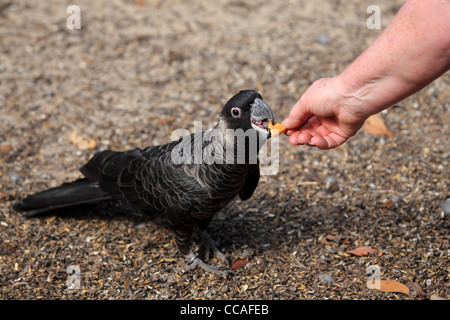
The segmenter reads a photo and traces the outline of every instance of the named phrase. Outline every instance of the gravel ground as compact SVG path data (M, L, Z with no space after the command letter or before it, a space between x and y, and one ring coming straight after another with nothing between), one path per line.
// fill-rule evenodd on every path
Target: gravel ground
M11 203L27 194L79 177L78 168L97 151L109 148L119 150L169 142L172 132L180 127L193 131L194 121L203 121L205 128L214 123L221 107L238 89L257 89L273 109L276 119L282 120L303 91L316 79L340 73L381 31L366 28L368 1L195 1L193 5L182 1L119 0L103 1L5 1L0 4L0 299L417 299L450 298L449 279L449 203L450 117L450 94L448 73L418 93L380 114L394 137L374 135L363 130L341 148L328 151L289 146L286 136L280 139L280 163L277 175L264 175L254 196L246 203L236 200L214 218L209 230L231 261L244 260L250 262L227 279L198 270L185 272L186 265L169 233L143 217L130 213L119 214L114 207L88 207L34 219L26 219L11 209ZM382 280L393 280L409 286L412 294L367 289L370 266L377 266ZM403 1L378 0L384 29ZM81 30L68 30L66 7L75 3L81 7ZM366 245L382 253L357 256L348 251ZM79 279L80 289L68 290L70 279Z

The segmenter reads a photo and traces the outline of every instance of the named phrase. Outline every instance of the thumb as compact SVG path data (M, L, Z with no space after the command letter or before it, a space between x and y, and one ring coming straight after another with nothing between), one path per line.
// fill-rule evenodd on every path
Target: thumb
M291 110L289 116L281 122L286 128L290 129L294 129L298 128L302 125L308 121L308 120L312 115L311 113L307 111L307 110L302 102L302 98L301 97Z

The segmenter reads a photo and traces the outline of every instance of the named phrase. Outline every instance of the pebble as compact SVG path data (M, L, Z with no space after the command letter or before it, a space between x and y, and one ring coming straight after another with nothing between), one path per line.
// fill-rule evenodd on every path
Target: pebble
M447 199L441 202L439 206L443 210L445 215L450 215L450 198L447 198Z
M330 42L328 36L325 34L319 34L316 39L316 42L323 45L328 45Z
M334 279L333 278L330 274L326 273L320 273L318 276L320 282L321 282L327 285L330 285L334 283Z

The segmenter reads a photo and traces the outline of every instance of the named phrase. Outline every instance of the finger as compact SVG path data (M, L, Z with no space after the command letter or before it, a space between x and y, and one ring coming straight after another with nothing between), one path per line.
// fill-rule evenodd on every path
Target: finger
M298 131L293 129L288 129L284 134L288 136L291 136L294 132Z
M297 138L300 133L300 132L297 131L293 133L289 138L289 143L294 146L302 145L301 144L297 139Z
M314 116L308 120L308 124L311 129L317 134L314 135L318 135L324 137L330 134L330 130L327 128L327 124L330 123L329 118L323 118L319 119L318 117Z
M347 141L349 139L345 137L344 137L333 132L328 135L324 138L327 140L328 144L328 149L335 148L341 145Z
M312 136L317 135L317 132L313 129L309 123L306 123L297 130L290 130L293 131L290 136L289 142L294 145L303 145L303 144L307 145L312 146L311 140Z
M306 132L300 132L297 136L296 140L301 144L305 144L309 145L311 144L311 140L313 136L310 134Z
M325 138L318 135L316 136L311 137L310 143L313 145L314 145L320 149L330 149L329 143L328 142Z
M311 142L315 145L320 149L330 149L335 148L343 144L347 139L334 133L330 133L329 135L323 136L318 135L311 138Z

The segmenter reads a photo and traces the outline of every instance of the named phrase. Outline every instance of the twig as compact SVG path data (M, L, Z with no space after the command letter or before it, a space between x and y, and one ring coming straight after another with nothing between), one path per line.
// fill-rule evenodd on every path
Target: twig
M318 182L316 181L301 181L296 183L298 185L318 185Z

